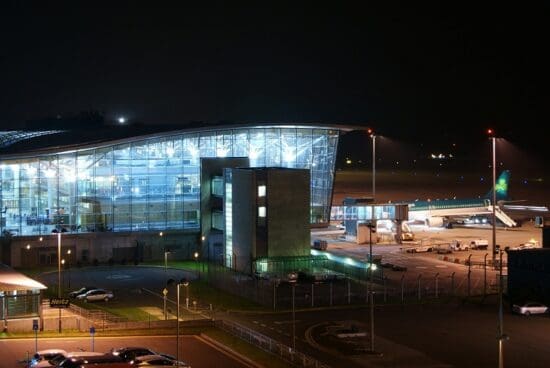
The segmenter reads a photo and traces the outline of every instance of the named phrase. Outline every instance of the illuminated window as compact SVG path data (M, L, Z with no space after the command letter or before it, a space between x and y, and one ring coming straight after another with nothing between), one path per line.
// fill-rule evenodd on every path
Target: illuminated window
M262 217L262 218L266 217L266 208L265 206L262 206L258 207L258 217Z
M266 195L266 186L264 185L259 185L258 188L258 197L265 197Z

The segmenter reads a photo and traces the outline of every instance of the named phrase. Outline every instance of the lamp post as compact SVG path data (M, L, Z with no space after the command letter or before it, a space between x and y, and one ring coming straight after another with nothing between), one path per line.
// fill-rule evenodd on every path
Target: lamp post
M58 229L57 237L58 251L58 298L61 298L61 229ZM59 309L59 317L58 328L60 334L62 331L61 312L61 308L57 308Z
M368 127L367 132L372 140L372 195L373 201L375 201L376 191L376 136L373 129Z
M164 251L165 271L166 273L167 271L167 262L168 254L170 254L170 251Z
M503 289L502 266L502 255L503 251L498 245L495 249L499 252L499 302L498 325L498 368L504 368L503 353L503 345L504 341L508 339L508 335L504 334L503 321Z
M68 249L67 252L67 266L66 268L68 272L68 288L72 287L71 286L71 270L70 268L71 252L72 254L71 249Z
M487 132L492 141L492 243L493 247L492 248L492 260L494 266L496 257L496 197L496 140L495 133L493 129L488 129Z
M201 271L198 264L199 252L197 251L195 251L193 255L195 262L196 268L199 276L199 280L201 277Z
M176 322L177 326L176 343L176 361L179 361L179 333L180 311L180 286L185 286L186 288L189 284L189 283L186 279L182 279L178 282L176 286L177 292L177 309L176 318L177 316ZM169 283L173 282L173 280L172 279L167 282Z
M296 281L291 282L292 288L292 342L293 350L295 353L296 349L296 338L295 319L295 287Z
M374 266L373 262L372 241L372 234L375 230L375 226L372 221L367 224L367 226L369 229L369 280L372 284L373 282L373 274Z

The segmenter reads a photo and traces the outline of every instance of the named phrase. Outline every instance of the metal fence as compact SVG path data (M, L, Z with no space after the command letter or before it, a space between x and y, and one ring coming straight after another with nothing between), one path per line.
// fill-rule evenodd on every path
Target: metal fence
M288 346L255 331L232 321L222 320L215 321L215 326L265 351L276 355L293 366L297 367L312 368L330 368L329 366L307 355L295 350Z
M375 292L378 303L415 303L444 298L484 296L498 292L499 282L497 274L492 272L479 273L473 274L472 270L476 265L472 263L465 276L456 277L455 273L418 274L411 275L403 273L400 278L387 278L380 272L374 275L373 282L366 281L366 272L359 275L352 273L339 279L327 281L308 281L286 282L275 279L268 280L251 277L223 267L209 266L208 280L212 285L230 293L243 297L275 310L291 308L293 300L296 308L320 307L351 304L361 304L368 303L369 292ZM503 276L503 286L506 287L506 276Z

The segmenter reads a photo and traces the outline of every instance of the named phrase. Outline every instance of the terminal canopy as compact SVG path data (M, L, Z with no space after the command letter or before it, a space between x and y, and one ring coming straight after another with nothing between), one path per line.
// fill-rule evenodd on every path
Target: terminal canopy
M43 289L47 289L47 287L41 283L34 280L20 273L5 265L0 264L0 291L4 292L11 291L32 290Z

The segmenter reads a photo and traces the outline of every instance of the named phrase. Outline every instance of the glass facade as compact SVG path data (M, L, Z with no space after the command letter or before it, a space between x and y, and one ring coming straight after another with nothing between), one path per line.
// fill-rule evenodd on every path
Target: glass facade
M251 167L275 167L306 168L311 170L311 223L329 222L334 169L339 130L324 128L308 128L252 127L197 132L180 132L160 137L129 139L122 143L33 156L1 159L0 176L1 231L10 231L14 236L48 234L55 229L70 232L140 231L195 229L200 228L200 157L249 157Z

